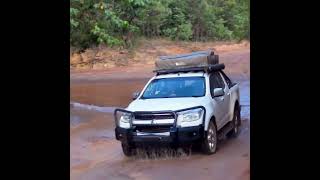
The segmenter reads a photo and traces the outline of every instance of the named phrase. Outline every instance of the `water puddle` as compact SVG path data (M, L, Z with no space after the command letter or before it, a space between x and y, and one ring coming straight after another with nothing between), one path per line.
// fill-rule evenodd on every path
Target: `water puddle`
M83 104L75 102L70 102L71 109L72 108L76 108L81 109L92 110L100 112L111 113L115 112L113 111L118 107L102 107L93 105Z
M88 142L94 143L99 141L103 141L114 140L115 137L114 132L115 131L105 130L103 131L96 131L94 136L91 136L87 138Z

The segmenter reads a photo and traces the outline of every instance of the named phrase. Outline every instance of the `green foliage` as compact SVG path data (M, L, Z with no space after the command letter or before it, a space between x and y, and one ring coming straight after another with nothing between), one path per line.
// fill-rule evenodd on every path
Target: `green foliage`
M174 40L190 40L192 37L192 27L191 23L188 23L184 24L178 25L178 27L174 27L163 30L163 32L166 37L169 37Z
M192 27L191 23L185 23L187 24L182 24L178 26L178 29L177 38L181 40L189 40L192 36Z
M240 40L249 38L249 10L249 0L70 0L70 25L71 29L70 36L70 45L80 48L86 48L97 45L102 44L109 46L121 46L130 47L135 38L140 36L155 37L169 37L174 40L191 40L196 41L219 40Z
M101 29L97 24L93 27L95 28L91 30L91 33L96 36L96 41L101 44L102 43L108 44L109 46L122 45L123 43L124 42L114 37L109 35L107 31L105 29Z
M157 36L161 35L161 29L160 29L164 24L166 22L166 18L170 12L170 11L166 4L164 3L167 1L159 1L151 0L153 1L149 1L145 4L146 6L138 12L137 16L138 16L136 23L141 31L143 35L150 37Z

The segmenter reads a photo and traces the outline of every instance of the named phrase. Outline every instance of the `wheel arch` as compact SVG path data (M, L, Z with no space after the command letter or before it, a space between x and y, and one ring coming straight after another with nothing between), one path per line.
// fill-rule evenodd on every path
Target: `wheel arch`
M214 115L215 114L211 115L210 119L207 121L205 122L207 122L204 126L204 130L203 137L205 137L207 133L208 127L210 122L212 121L216 129L219 130L217 128L216 119Z
M210 123L211 120L215 126L216 130L217 128L217 127L215 115L211 115L211 116L206 126L205 130L206 132L208 128L208 124Z

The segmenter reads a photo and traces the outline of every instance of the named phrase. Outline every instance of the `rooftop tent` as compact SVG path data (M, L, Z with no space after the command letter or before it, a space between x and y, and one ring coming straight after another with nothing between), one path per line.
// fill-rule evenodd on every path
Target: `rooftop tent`
M215 65L219 63L219 59L218 55L215 55L214 51L210 50L206 51L201 51L193 52L188 54L184 54L171 56L161 56L156 60L155 65L155 71L166 70L182 69L189 68L204 67L208 67L212 65Z

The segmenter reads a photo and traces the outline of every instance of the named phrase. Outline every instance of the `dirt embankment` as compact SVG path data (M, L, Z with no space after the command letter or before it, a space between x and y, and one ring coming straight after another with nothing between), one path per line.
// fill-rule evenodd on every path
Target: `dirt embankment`
M140 40L139 44L135 48L128 50L121 50L113 48L101 47L94 48L88 49L81 53L70 53L70 67L72 71L95 70L99 70L112 69L116 67L130 66L141 65L153 65L155 60L158 56L167 55L179 54L183 53L187 53L195 51L212 49L216 50L219 54L231 51L235 51L239 50L248 49L250 45L250 43L246 41L240 43L224 42L176 42L170 41L163 39L155 39L151 40Z

